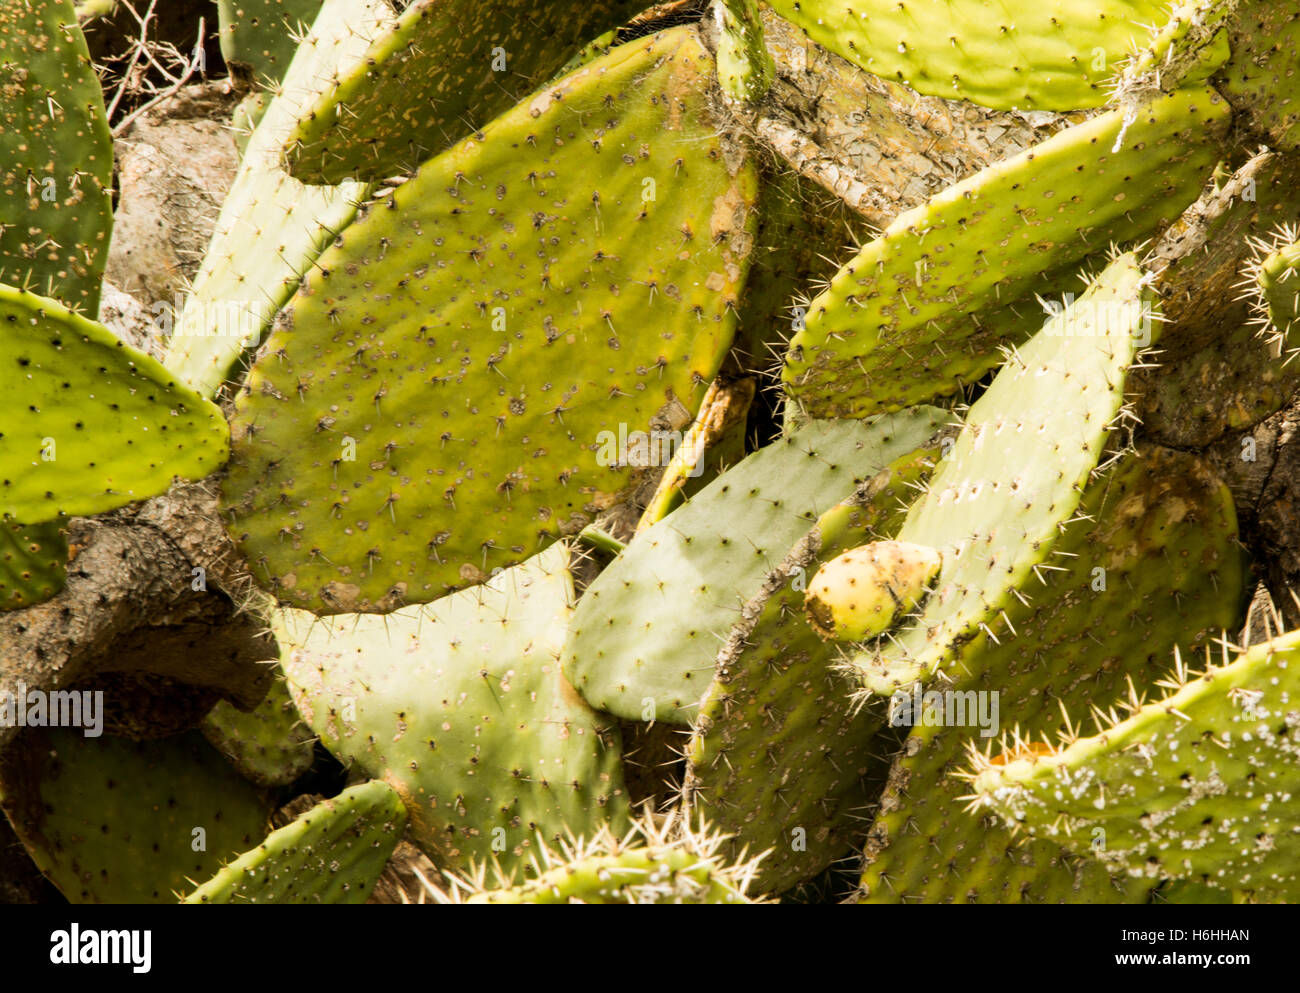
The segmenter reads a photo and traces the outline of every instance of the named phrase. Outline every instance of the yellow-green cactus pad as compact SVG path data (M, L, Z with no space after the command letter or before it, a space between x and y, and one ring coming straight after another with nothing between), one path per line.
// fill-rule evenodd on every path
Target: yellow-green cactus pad
M716 131L706 91L713 61L691 27L624 45L544 91L437 158L339 236L293 299L254 368L234 417L235 452L223 492L232 512L231 530L258 579L285 603L323 613L384 610L403 602L429 602L524 560L563 534L575 533L634 488L647 462L632 439L686 429L730 345L755 227L756 166Z
M791 339L782 378L787 392L810 417L858 417L924 402L973 382L1001 362L1001 348L1024 341L1041 327L1044 313L1034 298L1077 294L1079 264L1116 245L1147 236L1178 216L1198 195L1222 153L1218 143L1231 117L1227 104L1212 88L1194 88L1154 99L1129 120L1119 108L1080 124L1008 160L994 164L901 215L842 268L810 304L804 328Z
M156 360L125 345L106 328L66 309L58 302L0 284L0 392L13 400L0 419L0 517L28 524L40 524L65 515L94 515L164 492L176 478L198 479L218 469L228 456L228 428L220 409L184 386Z
M408 172L504 112L553 75L583 45L650 5L648 0L450 0L414 0L387 32L377 38L360 62L336 74L317 100L304 107L295 129L288 137L285 158L294 176L308 183L338 183L350 178L379 179Z

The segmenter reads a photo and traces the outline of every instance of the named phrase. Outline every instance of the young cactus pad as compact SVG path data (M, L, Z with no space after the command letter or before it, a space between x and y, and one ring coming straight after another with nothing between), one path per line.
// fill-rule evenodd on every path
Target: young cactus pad
M955 664L964 646L1006 607L1047 557L1063 523L1071 518L1123 404L1126 371L1150 335L1153 322L1146 277L1131 252L1115 260L1073 305L1054 318L1025 346L1012 353L990 387L971 407L963 429L923 497L914 504L897 539L938 549L944 562L935 590L900 633L852 657L867 688L884 696Z
M373 43L363 59L343 73L306 109L287 141L286 160L294 176L308 183L338 183L350 178L375 180L408 172L505 111L558 70L578 48L648 5L646 0L454 0L415 0L404 10L399 20Z
M976 380L1000 361L1000 348L1028 339L1042 324L1042 310L1032 299L1076 291L1078 263L1107 247L1150 235L1195 200L1221 154L1219 143L1231 114L1213 89L1195 89L1161 97L1140 109L1131 123L1118 108L1067 130L1013 158L988 167L899 216L835 275L828 288L810 303L805 327L792 338L782 376L788 393L810 417L856 417L922 402Z
M1111 96L1106 85L1133 46L1146 41L1151 27L1167 18L1169 0L898 0L769 0L775 11L803 29L812 39L871 73L903 82L924 95L968 100L991 108L1062 111L1101 106Z
M821 565L808 588L805 605L809 622L823 640L862 641L881 635L919 603L941 568L942 555L934 548L901 541L881 541L854 548Z
M707 86L713 62L690 27L622 46L507 113L472 138L431 161L324 252L256 363L234 417L235 453L223 491L231 507L233 533L257 576L286 603L323 613L384 610L402 602L429 602L527 558L563 534L575 533L631 489L637 479L620 442L656 424L685 428L729 347L753 233L757 175L749 158L734 159L709 114Z
M371 781L346 790L336 798L325 800L269 836L258 846L218 871L213 877L184 898L183 903L360 904L366 901L400 838L407 817L397 793L384 783Z
M557 657L574 598L565 545L559 544L524 564L505 571L478 589L463 591L434 604L410 606L389 614L318 618L293 608L279 611L276 627L286 673L297 707L331 753L395 788L409 811L412 839L441 865L458 869L496 859L509 874L524 865L538 835L552 842L571 832L592 836L607 822L622 832L628 812L617 728L590 710L562 679Z
M98 514L164 492L177 477L200 479L219 468L228 455L228 428L219 408L183 386L155 360L125 345L106 328L66 309L58 302L0 284L0 394L21 400L0 413L0 516L31 525L62 516Z
M700 491L690 501L638 536L621 556L589 586L579 604L564 651L565 675L592 705L626 719L689 724L713 676L714 660L741 607L758 592L764 578L824 510L852 493L855 485L922 444L948 420L946 411L922 407L867 422L814 422L753 454Z
M1294 901L1300 893L1296 870L1300 839L1295 797L1300 794L1300 735L1293 697L1300 691L1300 632L1293 632L1253 648L1193 679L1181 665L1168 695L1107 726L1097 735L1062 744L1054 750L977 759L974 800L1036 837L1051 838L1135 877L1188 877L1224 889L1281 891Z

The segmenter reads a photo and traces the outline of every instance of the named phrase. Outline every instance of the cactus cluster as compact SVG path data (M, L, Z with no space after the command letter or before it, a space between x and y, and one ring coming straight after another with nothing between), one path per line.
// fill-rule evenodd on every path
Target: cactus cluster
M454 903L1065 902L1300 899L1300 855L1292 811L1300 733L1292 705L1300 631L1232 644L1267 569L1239 523L1241 484L1208 449L1179 435L1171 407L1196 408L1206 370L1230 363L1231 427L1244 432L1286 404L1296 384L1300 202L1286 181L1295 151L1297 2L1062 2L739 0L681 3L484 0L220 0L217 33L231 71L256 92L236 115L254 129L162 363L128 346L94 319L111 231L109 119L71 0L27 0L0 11L0 384L20 400L0 413L0 610L36 610L63 594L73 524L206 478L227 540L220 584L273 635L259 707L154 674L198 715L181 734L91 735L57 721L101 692L70 668L38 721L0 658L0 719L23 710L26 729L0 750L0 807L34 862L70 901L365 902L404 838L441 872L410 898ZM1048 115L1052 136L933 189L870 236L850 205L823 210L772 123L793 77L766 32L787 20L837 56L842 73L972 120ZM1215 645L1224 657L1194 678L1182 661ZM322 765L349 786L316 797ZM1197 269L1216 240L1223 271Z

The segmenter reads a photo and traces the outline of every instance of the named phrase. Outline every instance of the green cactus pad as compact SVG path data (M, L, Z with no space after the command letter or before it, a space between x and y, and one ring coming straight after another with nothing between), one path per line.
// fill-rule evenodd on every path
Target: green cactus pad
M1016 601L969 645L951 683L930 683L923 691L986 695L924 699L915 707L918 687L905 687L891 708L891 721L912 730L895 765L866 845L867 867L862 879L863 901L1117 901L1138 899L1150 884L1137 880L1111 882L1096 862L1070 863L1054 840L1017 839L993 817L969 814L962 799L970 784L959 779L971 743L983 749L1015 726L1025 738L1051 736L1083 721L1093 705L1106 709L1126 697L1130 679L1138 691L1150 686L1174 645L1191 651L1213 633L1240 623L1246 574L1230 492L1201 459L1185 453L1145 446L1119 461L1089 485L1074 518L1054 546L1051 565L1023 587L1024 602Z
M628 814L617 728L601 721L563 680L557 659L574 596L563 543L475 589L458 593L434 605L407 607L389 614L321 618L289 608L278 612L277 633L290 686L300 712L334 754L393 786L408 808L413 839L441 865L460 868L495 859L510 873L524 864L539 835L551 843L571 832L592 837L607 822L622 832Z
M1300 268L1300 241L1294 228L1287 228L1276 239L1279 243L1251 266L1249 273L1255 284L1256 323L1273 345L1275 354L1285 357L1285 362L1291 362L1300 350L1300 283L1296 273Z
M1210 89L1194 89L1155 99L1128 125L1118 109L1070 129L1013 158L987 168L898 217L835 276L828 288L811 302L805 328L793 337L782 376L789 395L812 417L856 417L912 405L971 383L998 363L1000 346L1025 340L1042 326L1042 311L1032 298L1075 291L1078 263L1113 243L1127 242L1152 233L1195 200L1221 153L1217 144L1230 116L1226 104Z
M1045 561L1062 524L1073 516L1084 486L1100 458L1111 426L1124 402L1125 373L1142 345L1154 335L1155 319L1145 276L1131 252L1115 260L1070 307L1051 319L1033 339L1012 355L984 395L970 408L963 430L924 496L913 505L897 539L933 547L942 553L943 566L934 590L906 628L854 654L852 661L869 691L883 696L958 664L965 646L1025 588L1037 566Z
M1292 0L1238 0L1229 33L1232 56L1213 81L1253 132L1278 151L1294 151L1300 147L1300 90L1295 69L1300 62L1300 12Z
M1263 889L1296 897L1300 834L1293 796L1300 792L1297 755L1300 744L1291 694L1300 691L1300 631L1263 643L1191 680L1183 669L1168 693L1096 735L1027 758L1013 754L980 760L974 786L977 802L1033 836L1046 837L1087 852L1114 869L1139 878L1182 877L1229 890Z
M705 861L686 851L670 849L660 852L639 847L615 856L595 856L562 864L517 887L475 894L467 903L500 904L736 904L748 903L741 892Z
M251 712L240 711L225 701L220 701L204 719L200 727L205 737L250 781L266 787L288 785L310 768L314 757L314 736L302 723L284 680L280 677L275 679L262 702Z
M1107 83L1134 46L1147 42L1151 26L1168 18L1168 0L1048 0L1044 2L977 0L853 0L847 3L828 0L768 0L775 11L804 30L815 41L871 73L905 83L924 95L967 100L995 109L1068 110L1102 106L1109 97Z
M41 0L0 4L0 194L5 206L0 218L0 281L56 298L82 315L96 316L112 227L111 186L113 163L112 143L101 90L71 0Z
M746 895L753 888L754 868L764 857L750 858L745 854L729 861L722 852L726 837L703 824L693 830L678 807L658 816L646 808L620 836L606 826L590 837L567 837L558 843L539 843L522 883L485 864L476 864L469 873L444 873L450 884L443 890L425 878L423 889L439 903L504 904L730 904L766 902Z
M308 187L289 176L280 166L280 146L301 112L335 71L359 62L373 37L394 18L385 0L327 0L311 32L298 50L277 96L270 102L248 142L236 178L224 201L213 236L169 342L165 362L191 387L209 397L232 375L244 351L260 342L277 310L288 300L318 255L355 216L358 203L368 194L368 187L352 182L333 187Z
M108 737L85 737L79 728L28 729L7 749L0 764L0 804L37 865L71 903L167 903L217 871L223 863L256 844L264 836L270 806L196 731L169 738L137 742Z
M704 697L687 752L686 790L692 810L732 837L723 850L734 858L743 845L755 853L771 849L756 871L756 885L762 892L782 892L810 879L845 854L866 829L864 811L887 766L884 749L873 737L884 723L883 708L854 706L851 684L834 669L840 653L817 636L804 617L804 588L819 564L867 541L887 539L902 525L906 505L937 464L942 448L935 446L902 457L825 514L764 581L760 592L747 604L718 655L717 674Z
M1117 103L1121 106L1140 101L1156 91L1168 93L1176 89L1202 83L1229 60L1231 53L1227 28L1234 20L1236 0L1225 4L1219 0L1187 0L1175 4L1166 22L1156 30L1147 45L1130 59L1117 83Z
M264 348L235 415L236 450L224 489L235 537L258 578L286 603L322 613L385 610L403 602L428 602L523 560L563 534L575 533L637 485L634 446L620 441L652 428L685 429L728 349L753 234L754 166L733 159L711 120L703 87L712 63L690 27L625 45L488 126L483 133L431 161L327 250Z
M351 178L373 180L408 172L504 112L545 81L584 44L649 5L647 0L551 0L541 5L532 0L414 0L388 32L377 38L363 60L339 75L317 101L305 108L285 150L291 174L308 183L338 183Z
M302 37L306 35L322 6L322 0L217 0L220 47L226 63L246 66L259 86L272 88L280 82L294 56Z
M723 0L712 7L719 31L717 54L719 83L726 94L733 99L747 103L755 103L767 93L775 76L775 64L766 46L758 3L754 0Z
M183 899L182 903L360 904L366 901L399 840L406 821L406 811L396 792L384 783L372 781L351 788L315 806L222 869Z
M0 392L16 400L0 422L0 516L29 524L45 523L63 515L93 515L164 492L176 477L198 479L218 469L228 454L228 429L219 409L183 386L155 360L123 344L106 328L69 311L55 301L0 284L0 321L5 326L0 342Z
M918 408L873 421L814 422L746 458L644 533L589 586L579 604L564 652L564 674L592 705L629 720L655 720L689 725L713 676L715 658L743 605L757 593L764 579L822 511L852 493L855 485L924 443L949 417L936 408Z
M65 582L68 548L61 525L55 522L29 526L0 521L0 611L23 608L50 598L62 590Z

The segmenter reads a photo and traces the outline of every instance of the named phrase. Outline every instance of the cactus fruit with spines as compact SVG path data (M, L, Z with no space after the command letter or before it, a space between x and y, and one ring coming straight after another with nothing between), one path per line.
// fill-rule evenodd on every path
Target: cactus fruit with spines
M94 320L109 233L110 124L69 0L24 0L0 12L0 325L0 384L21 400L0 416L0 608L15 612L59 593L68 556L101 515L201 476L228 535L213 593L266 622L283 679L252 712L176 703L187 732L141 743L31 726L0 750L0 805L38 866L71 901L358 902L386 891L406 836L448 881L423 895L452 903L735 903L806 897L836 875L856 878L855 902L1243 902L1297 899L1291 688L1300 632L1275 631L1201 677L1157 683L1165 659L1191 657L1242 626L1255 573L1278 598L1277 553L1251 532L1261 481L1229 448L1294 394L1297 242L1295 58L1300 5L1292 0L1045 0L912 0L524 3L519 0L221 0L226 57L250 68L264 106L162 365L124 346ZM877 143L855 143L847 120L819 147L809 78L770 31L785 18L859 68L824 57L862 93ZM316 788L329 751L356 784L273 831L269 811ZM1014 156L995 152L1001 126L1052 135ZM1081 738L1091 708L1119 708L1133 695L1134 713ZM13 678L0 645L0 695Z
M941 458L943 446L934 440L893 462L855 490L850 497L826 511L764 579L761 588L745 606L718 653L716 671L691 729L684 793L688 810L731 836L723 850L734 859L743 845L768 853L755 872L759 891L782 892L798 885L849 852L861 830L861 818L883 782L890 751L879 736L886 719L882 706L860 706L854 698L855 683L838 669L839 658L809 623L803 609L809 577L846 550L893 537L902 523L906 508Z
M820 567L805 598L805 608L809 622L823 640L862 642L877 637L886 632L921 601L942 566L942 556L937 550L910 542L881 541L851 549Z
M812 423L759 451L718 477L687 503L644 532L584 591L566 640L563 665L567 679L594 706L628 720L653 720L689 725L712 676L716 654L742 605L756 594L764 578L823 511L851 494L856 484L871 477L899 457L919 447L944 424L944 411L922 407L861 424L850 421ZM639 608L653 602L653 613Z

